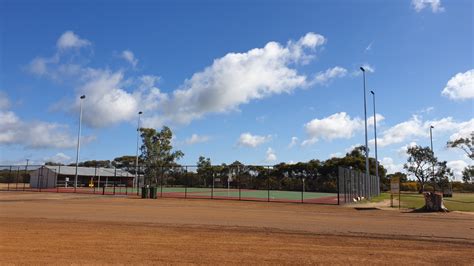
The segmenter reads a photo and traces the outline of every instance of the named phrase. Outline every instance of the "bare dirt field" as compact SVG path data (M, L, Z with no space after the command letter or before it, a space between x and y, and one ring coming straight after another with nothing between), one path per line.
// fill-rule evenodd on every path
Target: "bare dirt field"
M394 210L358 210L346 207L303 204L228 201L224 200L195 200L173 199L146 200L122 197L47 193L1 192L0 197L0 264L170 264L375 264L396 264L400 263L421 264L457 264L474 265L474 215L469 213L431 213L425 214Z

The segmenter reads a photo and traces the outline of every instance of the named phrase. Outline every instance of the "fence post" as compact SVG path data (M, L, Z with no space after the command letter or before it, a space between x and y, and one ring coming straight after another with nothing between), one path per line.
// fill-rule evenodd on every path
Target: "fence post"
M337 205L340 205L340 180L339 182L340 176L340 167L338 167L338 173L336 181L337 197Z
M116 168L114 168L114 174L113 189L113 195L115 195L116 183Z
M267 166L267 202L270 202L270 173L269 166Z
M214 191L215 181L215 171L216 170L212 169L212 182L211 195L211 199L214 199L213 195Z
M161 184L160 191L161 189L161 196L163 199L163 181L164 175L163 166L161 166L161 176L160 180Z
M25 167L25 175L23 179L23 191L25 191L25 185L26 187L25 179L28 174L27 167L28 169L28 163Z
M137 196L139 196L139 192L140 188L139 184L140 176L140 168L141 166L140 165L138 166L136 172L137 170L136 177L137 175L136 186L137 192Z
M9 173L9 177L13 176L12 175L12 167L10 164ZM6 179L8 180L7 185L7 191L9 191L9 186L10 180L9 182L10 178Z
M185 178L185 198L187 198L187 188L189 180L189 178L187 172L187 166L185 166L185 172L184 170Z
M237 172L236 170L238 184L239 196L239 200L241 200L241 185L240 181L241 182L239 170L239 166L237 164Z
M304 177L300 180L302 181L302 185L301 198L301 203L304 203L304 195L305 185L305 181Z
M93 180L92 184L94 185L93 188L93 194L97 193L96 192L96 186L94 184L94 179L97 175L97 163L95 166L94 172L94 176L92 182Z
M18 190L19 174L20 174L20 166L18 166L17 175L16 182L16 186L15 190Z

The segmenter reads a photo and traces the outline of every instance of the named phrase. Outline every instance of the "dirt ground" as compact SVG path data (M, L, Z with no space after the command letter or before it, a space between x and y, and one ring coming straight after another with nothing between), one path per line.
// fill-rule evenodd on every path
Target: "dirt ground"
M394 264L398 263L423 264L455 264L474 265L474 215L469 213L413 213L408 211L367 209L357 210L353 208L307 204L298 204L230 201L224 200L196 200L174 199L145 200L121 197L50 193L0 192L0 264L159 264L367 264Z

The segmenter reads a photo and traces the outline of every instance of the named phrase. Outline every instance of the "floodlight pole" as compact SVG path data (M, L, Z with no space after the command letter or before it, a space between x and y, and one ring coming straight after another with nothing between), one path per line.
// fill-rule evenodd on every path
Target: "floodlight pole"
M139 182L138 177L139 177L138 170L138 164L139 142L140 124L140 117L143 112L141 111L139 111L138 114L137 132L137 138L136 155L136 164L135 179L137 190L139 186Z
M434 157L433 143L432 134L432 129L435 127L431 125L430 128L430 138L431 148L433 159ZM432 169L432 177L434 181L434 164L433 162Z
M370 91L373 97L373 109L374 125L374 129L375 147L375 152L376 168L376 172L377 190L377 194L379 194L380 186L379 182L378 167L379 164L378 159L377 140L376 120L376 110L375 97L375 93L374 91Z
M360 69L363 73L363 83L364 103L364 113L365 135L365 139L366 167L366 179L369 184L369 190L370 192L369 172L369 157L368 159L369 154L368 145L367 126L367 117L366 98L366 86L365 69L362 67L360 67ZM370 200L370 194L369 192L368 197Z
M77 188L78 172L78 163L79 159L80 143L81 130L82 116L82 103L86 96L85 95L81 95L83 96L80 96L80 111L79 122L78 137L77 142L76 161L75 175L74 186L74 190L75 192Z

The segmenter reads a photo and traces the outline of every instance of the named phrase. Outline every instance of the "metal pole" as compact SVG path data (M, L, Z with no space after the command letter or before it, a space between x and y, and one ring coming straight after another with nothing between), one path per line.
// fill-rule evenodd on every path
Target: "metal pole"
M373 100L374 126L375 147L375 151L376 169L376 183L377 187L376 192L378 196L379 193L380 186L379 184L378 165L379 165L378 158L377 138L376 121L376 106L375 95L374 91L371 91L372 97L373 95Z
M365 140L366 166L366 178L368 181L369 175L369 154L368 145L367 126L367 117L366 98L366 86L365 69L362 67L360 67L363 73L363 83L364 103L364 112L365 136Z
M29 159L26 159L27 162L25 168L25 178L28 173L28 167ZM24 178L23 180L23 192L25 189L25 183L26 185ZM30 184L31 184L31 180L30 179ZM31 185L30 186L31 189Z
M74 192L75 192L77 187L78 171L78 163L79 159L80 143L81 130L82 116L82 100L85 99L85 95L82 95L80 98L80 112L79 121L78 138L77 142L76 161L75 175L74 188Z
M140 123L140 119L142 112L143 111L139 111L138 114L137 131L137 137L136 154L136 164L135 179L136 187L138 188L139 183L138 180L138 165L139 141Z
M431 149L433 157L434 158L433 142L432 135L432 129L435 127L431 125L430 128L430 135ZM432 169L432 174L433 182L435 177L434 168L434 164L433 162ZM436 189L435 184L433 187L435 191Z

